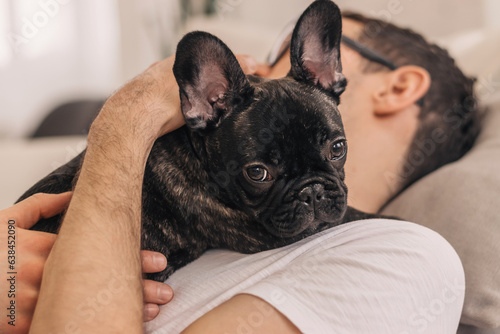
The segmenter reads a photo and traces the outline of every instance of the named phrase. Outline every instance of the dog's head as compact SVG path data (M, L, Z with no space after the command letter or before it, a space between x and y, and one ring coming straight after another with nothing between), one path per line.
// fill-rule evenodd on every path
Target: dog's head
M291 46L291 70L285 78L274 80L245 76L234 55L218 38L203 32L190 33L183 38L178 46L174 68L174 73L180 88L181 104L187 125L197 139L195 149L205 163L213 181L208 187L225 203L241 209L261 223L272 233L281 237L292 237L306 230L314 231L319 224L341 222L347 206L347 190L343 180L347 146L338 107L339 97L346 85L340 60L341 16L338 7L331 1L321 0L313 3L301 16L292 35Z

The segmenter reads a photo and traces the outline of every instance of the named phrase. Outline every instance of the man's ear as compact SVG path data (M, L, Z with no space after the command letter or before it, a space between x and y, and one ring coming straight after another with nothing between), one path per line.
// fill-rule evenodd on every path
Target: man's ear
M386 115L400 111L414 104L426 94L431 84L431 78L428 71L421 67L412 65L403 66L385 74L384 83L376 88L373 94L374 108L375 114L382 115Z
M253 95L253 89L234 55L224 43L216 37L208 33L199 31L187 34L178 44L173 71L180 90L181 107L187 126L194 130L207 131L218 127L222 121Z
M337 98L345 90L346 80L342 72L342 68L340 56L340 46L342 31L342 22L340 10L332 1L326 0L317 0L309 6L299 19L292 35L290 51L291 68L288 75L299 81L315 85L332 94Z

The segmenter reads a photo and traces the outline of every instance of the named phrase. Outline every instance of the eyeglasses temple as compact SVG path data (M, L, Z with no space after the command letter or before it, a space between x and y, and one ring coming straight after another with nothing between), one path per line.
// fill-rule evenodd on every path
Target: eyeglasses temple
M369 60L380 64L392 70L399 68L394 63L386 59L386 58L374 51L369 49L360 43L342 34L342 42L365 58Z
M374 51L369 49L360 43L342 34L342 41L344 44L358 53L363 57L369 60L380 64L392 70L399 68L394 63L386 59L386 58ZM417 101L416 100L416 104L422 107L424 103L423 97Z

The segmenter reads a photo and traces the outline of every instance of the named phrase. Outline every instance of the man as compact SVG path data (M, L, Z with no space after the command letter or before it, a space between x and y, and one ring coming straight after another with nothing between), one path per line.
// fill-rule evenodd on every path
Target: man
M153 140L161 134L172 130L182 124L171 71L170 59L157 64L123 88L108 101L89 136L89 153L82 169L82 174L56 244L47 263L32 332L65 327L67 332L98 330L106 318L119 314L123 318L115 329L130 332L140 332L140 312L136 309L141 302L139 279L138 219L140 210L141 167ZM349 156L346 173L351 205L364 211L377 212L383 205L411 182L441 165L459 157L471 146L475 135L471 104L453 116L462 117L461 146L443 160L427 159L431 164L410 165L414 138L429 134L428 123L438 129L446 119L440 115L433 98L446 91L432 74L407 57L390 59L401 66L393 70L386 70L344 47L342 53L344 73L350 82L340 105L349 144ZM246 329L258 324L258 332L273 327L274 332L292 332L303 329L305 321L296 314L291 314L281 305L260 292L242 289L218 304L188 328L187 332L209 332L210 324L216 323L216 328L227 325L235 329ZM369 234L362 240L374 243L388 239L395 244L386 249L393 264L400 265L406 260L431 277L453 280L463 278L456 255L442 240L417 228L383 223L384 238L378 239L358 226L353 227L354 232ZM72 306L87 298L89 288L67 299L76 282L83 282L105 300L114 274L122 268L127 268L133 279L123 278L130 293L105 303L101 313L91 312L84 305L80 308L88 322L76 322ZM457 296L444 313L433 321L410 314L402 318L412 330L439 328L448 333L458 319L463 296ZM362 293L370 281L362 278L368 273L358 271L349 282L364 283L351 290L352 295L340 295L331 303L344 306L345 314L357 314L349 306L385 300L389 295L382 293L372 300ZM442 290L440 279L415 282L401 278L394 286L379 286L379 291L386 292L395 287L402 289L396 297L405 291L410 299L419 297L419 293ZM354 20L344 20L344 34L362 42L385 37L382 32L370 36L362 17L351 16ZM401 258L394 254L405 244L397 243L401 238L413 244L423 240L430 240L428 245L421 245L426 255L421 259L411 258L418 253L407 253ZM462 96L472 96L471 85L464 76L457 75L456 86L462 87L450 101L458 101ZM394 316L386 302L357 313L366 316ZM270 71L269 76L278 77L286 74L289 65L284 57ZM369 255L375 257L373 270L382 272L388 266L378 262L383 251L375 247ZM126 174L118 181L113 174L112 168L122 168L128 162ZM110 251L108 236L121 233L113 242L119 246L116 252ZM119 232L103 222L117 219L123 223ZM370 270L370 263L352 263L346 268ZM88 261L89 249L98 251L99 261ZM299 288L308 281L299 277L292 280L292 286ZM440 253L442 262L431 262L432 251ZM403 310L406 303L401 300L388 300ZM84 236L97 231L101 237L88 240ZM356 290L362 297L346 303L344 298L356 296ZM351 326L358 321L339 315ZM82 217L93 224L76 224ZM345 244L361 246L350 238ZM264 320L254 319L252 314L261 314ZM95 198L99 189L106 196ZM422 97L425 101L422 108L417 103ZM346 281L339 278L331 284L338 284ZM60 304L54 299L61 291ZM372 319L368 320L374 326L381 324ZM436 138L441 142L444 136L437 133ZM83 242L75 244L75 234ZM83 265L88 274L77 270ZM394 235L395 230L403 231L403 235ZM454 147L443 144L444 151ZM286 278L286 271L280 271L279 275ZM45 327L52 319L54 327ZM101 180L109 180L97 188ZM68 260L67 249L73 252ZM109 154L118 149L120 154ZM164 89L171 93L165 97ZM103 275L95 276L107 268ZM381 28L393 26L380 24ZM346 248L333 247L336 251ZM343 324L338 323L339 333ZM117 147L118 137L122 144ZM126 209L127 215L119 213Z

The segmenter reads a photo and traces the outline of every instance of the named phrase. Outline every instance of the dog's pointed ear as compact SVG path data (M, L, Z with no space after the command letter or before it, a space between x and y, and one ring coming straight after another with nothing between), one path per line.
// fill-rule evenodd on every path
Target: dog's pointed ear
M216 37L208 33L202 32L193 32L186 35L178 44L173 71L180 89L181 107L187 126L194 130L204 132L215 128L240 105L249 99L253 93L252 87L234 55L224 43Z
M342 31L342 20L340 10L332 1L326 0L317 0L309 6L299 19L294 30L292 35L290 51L291 63L291 69L288 75L301 82L309 83L317 86L332 94L338 98L345 89L347 82L342 72L342 68L340 56L340 47Z

